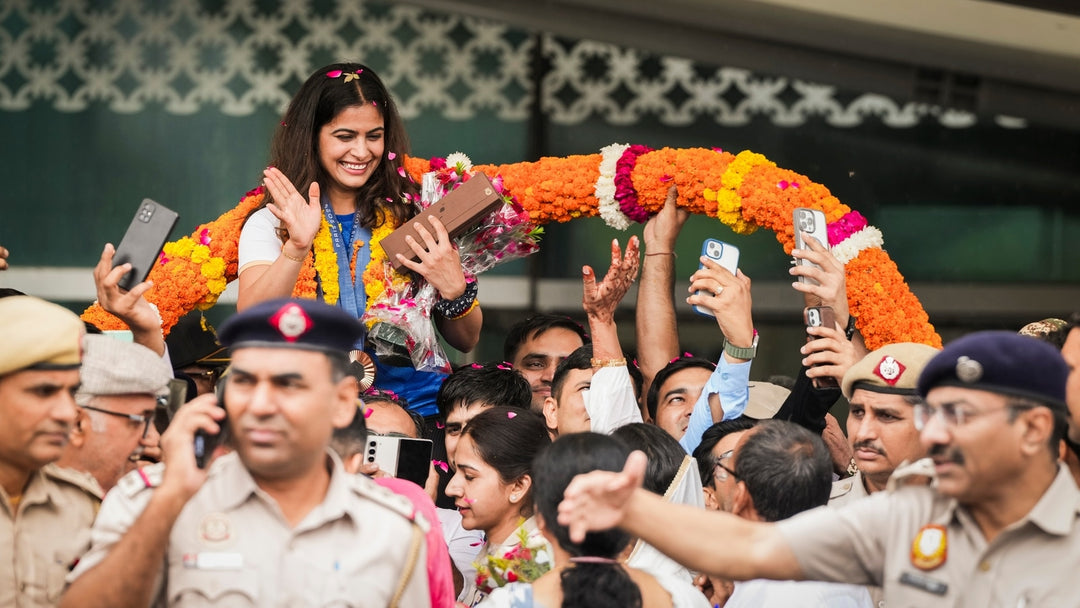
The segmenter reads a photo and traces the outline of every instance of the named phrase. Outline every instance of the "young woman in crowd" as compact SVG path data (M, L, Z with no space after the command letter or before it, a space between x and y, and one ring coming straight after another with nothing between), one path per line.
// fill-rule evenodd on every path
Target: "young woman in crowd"
M531 468L534 457L551 441L542 417L530 411L499 407L486 409L466 423L455 449L456 472L446 488L446 494L453 499L462 517L464 529L483 530L486 540L478 549L476 579L465 581L465 589L460 597L467 606L476 606L485 596L487 587L506 574L492 571L492 560L509 559L521 564L510 578L529 578L529 573L550 565L551 548L538 531L533 513L533 493L535 489ZM529 551L527 559L518 560L524 548Z
M595 470L619 471L630 451L620 442L608 436L594 433L580 433L563 436L538 455L533 465L534 493L538 527L553 546L554 564L553 569L530 584L512 583L493 592L481 606L496 608L582 608L666 607L675 606L671 596L651 574L626 566L619 558L630 542L629 535L617 529L587 534L582 543L571 543L567 527L557 524L557 510L565 489L575 475Z
M317 283L313 295L323 300L328 289L338 292L337 304L360 319L368 306L365 280L381 282L391 276L391 264L378 245L371 247L372 237L405 222L416 213L417 186L400 168L409 147L404 124L386 87L373 70L359 63L336 63L316 70L295 94L271 142L270 165L263 173L264 196L261 207L248 217L239 238L239 289L237 307L241 310L266 300L291 296L313 280ZM443 225L436 221L418 231L425 242L411 242L420 260L403 262L413 274L434 286L440 299L432 316L445 340L456 349L467 352L477 344L483 316L475 302L476 284L467 282L458 255ZM434 397L444 375L428 372L426 376L408 367L379 366L378 385L403 395L424 415L435 414ZM321 260L336 259L337 277L315 276L315 270L330 269ZM368 268L374 256L383 268Z

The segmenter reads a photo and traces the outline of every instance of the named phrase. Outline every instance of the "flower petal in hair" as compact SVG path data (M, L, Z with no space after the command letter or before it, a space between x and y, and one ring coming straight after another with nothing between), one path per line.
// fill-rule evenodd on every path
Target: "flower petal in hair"
M343 72L342 70L333 70L326 73L326 77L333 79L341 76Z
M510 419L511 419L515 418L518 414L517 413L512 411L508 411L507 413L507 417Z

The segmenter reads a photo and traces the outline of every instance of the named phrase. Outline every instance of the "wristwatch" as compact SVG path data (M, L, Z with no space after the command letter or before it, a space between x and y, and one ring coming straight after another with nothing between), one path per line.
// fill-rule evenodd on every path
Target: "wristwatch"
M758 334L755 332L752 345L749 347L737 347L728 342L725 337L723 348L724 352L734 358L746 360L749 360L754 358L756 354L759 338Z

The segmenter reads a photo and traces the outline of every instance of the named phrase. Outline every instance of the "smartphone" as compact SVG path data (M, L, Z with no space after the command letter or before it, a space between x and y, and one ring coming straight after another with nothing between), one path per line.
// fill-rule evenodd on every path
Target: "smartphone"
M827 225L824 214L821 210L800 207L793 210L793 221L795 244L795 249L809 249L804 237L804 233L812 237L824 246L828 247ZM802 276L797 277L800 282L817 285L818 281ZM796 259L796 264L820 267L805 259Z
M126 232L117 249L113 259L113 268L128 262L133 268L120 279L119 287L125 290L129 290L146 279L157 260L161 250L178 219L177 213L150 199L144 199L138 208Z
M196 432L194 440L194 448L196 464L200 468L206 468L215 450L226 440L228 433L228 421L227 417L219 421L220 432L216 434L211 434L201 429ZM225 410L225 389L228 379L228 371L226 370L219 379L215 392L217 399L218 406Z
M397 478L412 481L423 488L430 472L431 459L433 444L431 440L392 436L369 435L364 461L378 464L379 468Z
M836 325L836 320L834 310L828 306L818 306L816 307L807 307L804 312L804 318L806 327L826 327L835 329ZM839 385L836 379L831 377L815 378L813 384L815 388L836 387ZM807 342L815 338L808 335Z
M733 274L737 272L739 257L739 249L732 245L713 238L707 238L703 243L701 255L710 258L729 271ZM715 318L713 311L694 304L693 309L696 313L707 317ZM704 263L700 263L698 269L705 268ZM700 289L696 294L701 294Z

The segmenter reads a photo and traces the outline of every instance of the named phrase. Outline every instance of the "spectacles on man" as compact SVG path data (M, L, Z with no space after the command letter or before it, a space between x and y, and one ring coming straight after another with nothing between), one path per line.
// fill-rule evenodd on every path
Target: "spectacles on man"
M720 455L717 459L714 469L714 477L720 481L725 481L728 477L728 475L737 480L739 479L739 475L732 469L723 464L723 461L730 459L733 454L733 450L728 450ZM718 476L716 469L720 469L724 472L722 477Z
M150 426L154 420L154 413L136 414L129 414L106 409L90 405L83 405L83 409L94 411L113 416L127 419L134 425L142 425L142 431L141 437L145 439L147 437Z
M932 418L936 418L949 430L966 424L975 418L1000 411L1011 410L1023 407L1017 404L1008 404L1002 407L980 412L964 407L960 402L947 402L938 407L925 403L916 404L913 409L914 416L913 420L916 430L921 432Z

